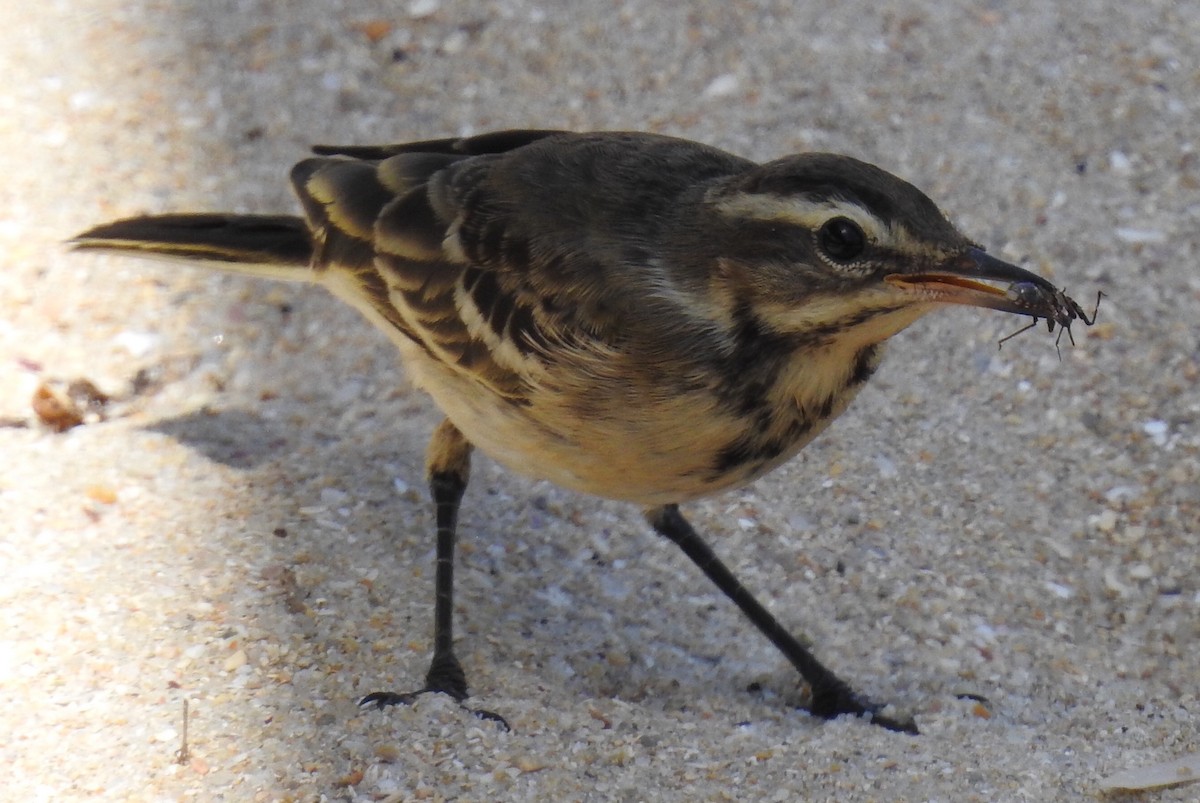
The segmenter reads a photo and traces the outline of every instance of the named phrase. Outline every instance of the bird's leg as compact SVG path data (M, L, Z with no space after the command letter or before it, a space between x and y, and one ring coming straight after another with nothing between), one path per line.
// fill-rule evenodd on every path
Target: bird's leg
M878 713L882 707L856 694L850 686L826 667L802 644L783 627L767 609L760 604L716 555L679 511L677 505L673 504L647 510L647 519L656 531L680 547L683 551L784 655L798 671L811 688L812 699L810 710L815 715L828 719L844 714L869 717L872 722L889 729L914 734L918 733L915 722L888 717Z
M427 450L426 469L436 513L436 557L433 655L426 675L425 686L413 692L376 692L363 697L359 705L381 707L398 704L410 704L418 695L435 692L447 694L461 704L469 695L465 675L453 648L453 604L454 558L458 511L468 481L471 445L456 427L444 419L433 434ZM507 731L509 726L502 716L488 711L469 709L478 717L498 722Z

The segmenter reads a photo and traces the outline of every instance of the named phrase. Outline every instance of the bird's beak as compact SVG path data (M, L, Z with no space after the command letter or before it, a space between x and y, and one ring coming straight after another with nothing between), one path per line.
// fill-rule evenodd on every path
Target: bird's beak
M1047 280L1033 273L993 257L978 248L972 248L947 260L935 269L917 273L895 273L884 277L888 284L924 302L968 305L1041 318L1056 319L1061 315L1060 291Z

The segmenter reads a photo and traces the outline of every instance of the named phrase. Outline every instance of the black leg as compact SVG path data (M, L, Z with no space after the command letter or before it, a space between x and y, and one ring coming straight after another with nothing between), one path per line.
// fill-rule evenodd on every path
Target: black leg
M437 528L435 592L434 652L426 678L425 690L445 693L461 702L468 696L465 674L453 650L453 604L454 558L458 509L465 489L465 478L456 473L438 473L430 477L431 492L436 508L436 524Z
M461 703L469 696L465 674L453 650L453 614L454 560L458 512L469 476L470 445L456 428L446 420L434 432L427 453L427 467L431 493L436 509L436 557L434 627L434 648L424 687L412 692L375 692L362 698L358 705L382 708L398 704L410 704L417 696L427 693L444 693ZM487 711L468 709L481 718L496 721L508 731L508 723L499 715Z
M812 690L811 712L826 719L846 714L869 717L872 722L889 729L914 734L918 732L912 720L899 720L879 714L881 707L857 695L849 685L821 663L810 651L786 630L766 608L762 606L721 561L680 513L676 505L667 505L647 511L647 519L656 531L680 547L683 551L784 655L800 673Z

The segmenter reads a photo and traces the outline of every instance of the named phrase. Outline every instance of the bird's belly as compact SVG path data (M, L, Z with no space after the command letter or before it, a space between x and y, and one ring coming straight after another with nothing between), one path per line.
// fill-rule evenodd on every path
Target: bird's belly
M648 506L682 502L746 484L788 460L824 429L829 420L808 422L783 433L774 433L764 445L756 446L753 420L721 406L711 395L699 390L671 395L635 396L600 385L591 389L584 404L549 390L533 393L526 405L483 391L478 384L439 363L419 357L408 361L418 382L473 445L513 471L593 495Z

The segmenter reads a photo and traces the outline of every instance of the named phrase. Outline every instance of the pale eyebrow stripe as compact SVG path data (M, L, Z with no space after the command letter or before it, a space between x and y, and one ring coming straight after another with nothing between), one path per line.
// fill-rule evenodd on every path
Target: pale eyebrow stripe
M884 239L888 226L859 205L844 200L832 199L817 201L794 197L785 197L763 194L748 194L734 196L721 200L716 206L719 212L729 217L765 221L777 221L791 224L814 230L833 217L845 217L857 223L871 239L877 242Z

